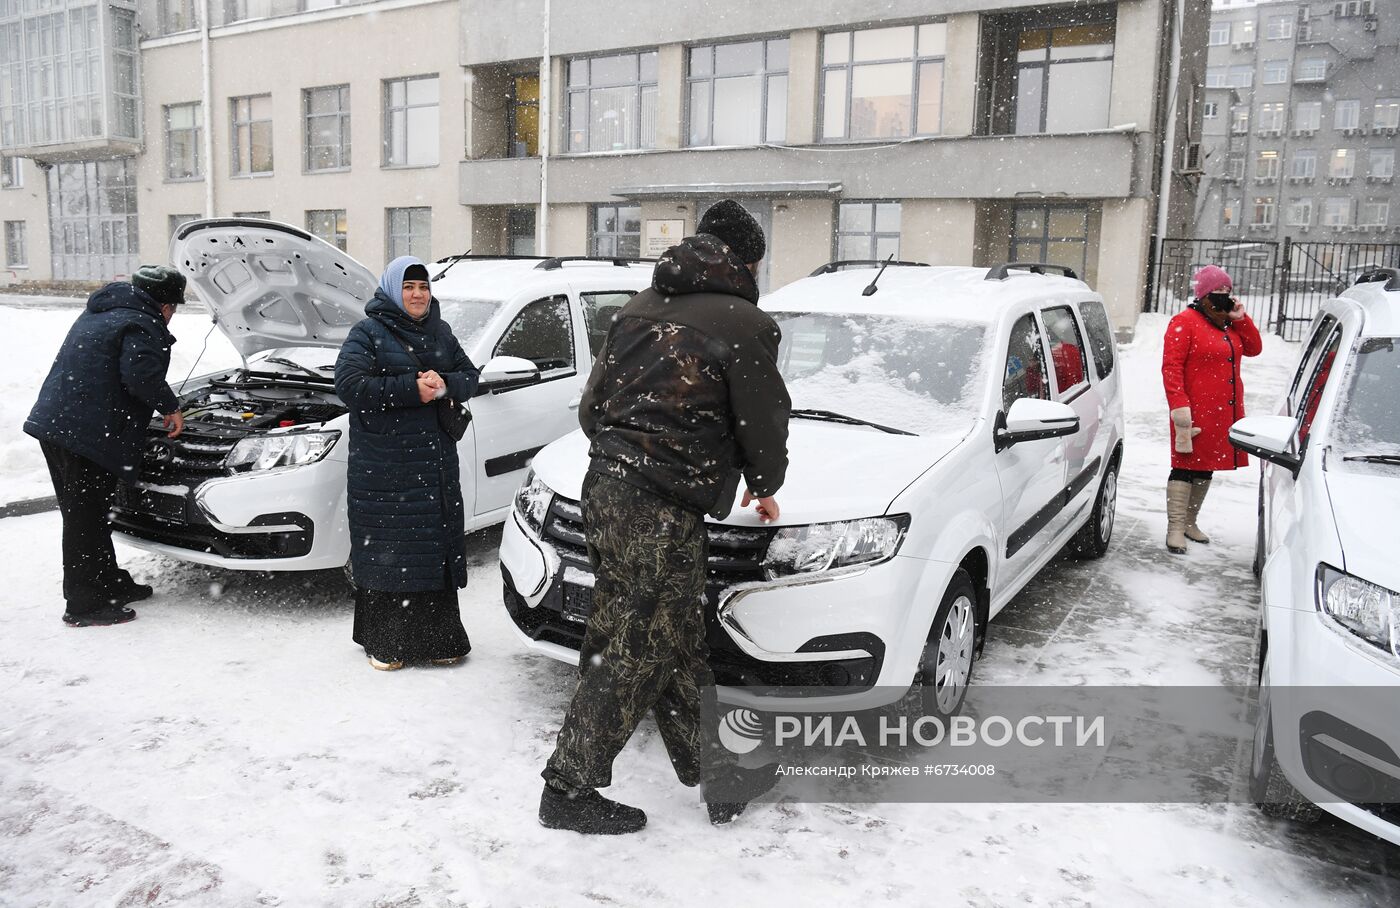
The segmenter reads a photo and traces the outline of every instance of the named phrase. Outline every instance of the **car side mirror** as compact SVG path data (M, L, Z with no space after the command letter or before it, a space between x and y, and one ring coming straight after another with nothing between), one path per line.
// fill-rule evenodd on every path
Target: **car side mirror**
M1022 398L1013 402L1009 410L999 413L996 427L994 431L995 449L999 451L1022 442L1072 435L1079 431L1080 423L1078 417L1070 406L1059 402L1029 398Z
M1297 423L1293 417L1278 415L1268 415L1243 418L1235 422L1229 430L1228 436L1231 446L1286 468L1296 477L1300 469L1302 458L1296 451L1293 442Z
M539 383L540 379L540 371L532 361L523 358L508 356L496 356L484 365L480 372L475 397L490 393L500 393Z

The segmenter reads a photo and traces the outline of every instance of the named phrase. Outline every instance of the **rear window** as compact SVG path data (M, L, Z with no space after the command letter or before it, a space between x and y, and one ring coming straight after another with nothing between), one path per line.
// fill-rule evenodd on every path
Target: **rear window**
M1088 338L1090 350L1097 376L1101 379L1106 378L1113 370L1115 363L1115 347L1112 329L1102 303L1095 300L1079 303L1080 312Z

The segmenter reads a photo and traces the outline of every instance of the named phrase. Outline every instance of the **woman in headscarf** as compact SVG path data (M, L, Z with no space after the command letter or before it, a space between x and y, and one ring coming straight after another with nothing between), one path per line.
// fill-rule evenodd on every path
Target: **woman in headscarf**
M351 413L347 500L356 601L353 638L365 651L375 670L396 670L407 662L456 663L471 647L460 617L456 591L466 585L464 523L457 446L439 422L440 400L468 401L477 385L478 372L440 314L438 301L432 297L427 266L415 257L401 256L388 264L363 320L351 329L336 362L335 389Z
M1241 365L1244 357L1258 356L1263 348L1259 331L1234 294L1230 274L1216 265L1206 265L1192 278L1194 302L1170 320L1164 338L1162 373L1170 417L1172 445L1171 470L1167 487L1167 549L1174 554L1185 554L1188 541L1205 544L1211 540L1197 525L1197 519L1215 472L1248 465L1246 455L1232 447L1227 436L1232 423L1245 416Z

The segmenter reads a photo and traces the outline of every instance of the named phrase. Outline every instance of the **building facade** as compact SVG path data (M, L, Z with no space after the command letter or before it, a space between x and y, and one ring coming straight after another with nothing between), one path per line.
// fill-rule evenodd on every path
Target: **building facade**
M1140 305L1150 237L1161 223L1182 231L1196 209L1186 151L1199 138L1206 24L1203 0L1143 0L1055 6L1011 0L990 8L963 0L892 0L879 8L838 0L791 4L680 0L661 10L637 0L613 0L602 18L597 4L560 0L387 0L340 6L331 0L104 0L0 0L0 145L8 173L0 200L8 247L0 282L108 279L167 256L169 238L181 223L199 216L262 216L302 225L375 269L403 251L434 258L461 252L569 255L653 255L693 229L707 206L724 195L744 200L771 235L762 284L776 288L834 259L902 259L940 264L1043 260L1073 267L1104 294L1119 325L1129 325Z
M1204 120L1202 183L1198 196L1197 233L1202 236L1277 241L1284 239L1400 243L1400 189L1394 179L1400 122L1400 5L1372 0L1217 3L1211 15Z

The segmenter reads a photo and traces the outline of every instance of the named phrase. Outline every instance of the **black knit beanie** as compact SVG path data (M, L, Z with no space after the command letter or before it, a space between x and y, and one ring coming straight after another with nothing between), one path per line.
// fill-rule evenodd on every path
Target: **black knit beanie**
M426 282L430 280L428 270L425 265L416 263L408 266L404 271L403 280L408 281L413 280Z
M723 241L744 264L752 264L762 260L766 251L766 243L761 227L754 217L739 203L731 199L725 199L710 207L698 225L697 232L714 236Z
M184 302L184 292L186 285L186 278L175 269L165 265L146 264L140 266L132 276L131 281L132 285L148 294L160 305L178 306Z

